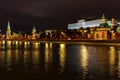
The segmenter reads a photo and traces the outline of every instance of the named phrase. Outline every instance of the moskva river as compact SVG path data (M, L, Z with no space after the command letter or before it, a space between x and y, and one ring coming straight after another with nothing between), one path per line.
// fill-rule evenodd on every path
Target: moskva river
M71 44L50 43L30 42L10 41L4 41L0 42L0 80L120 80L120 46L114 46L96 45L91 45Z

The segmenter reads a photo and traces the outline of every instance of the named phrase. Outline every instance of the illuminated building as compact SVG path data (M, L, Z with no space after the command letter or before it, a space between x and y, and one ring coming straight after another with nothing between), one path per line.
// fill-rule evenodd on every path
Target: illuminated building
M118 36L120 36L120 32L119 28L120 30L119 26L120 22L118 22L113 18L112 17L111 21L106 19L105 15L103 14L101 19L94 20L88 21L82 20L78 20L78 22L77 23L69 24L68 25L68 29L75 30L73 29L81 30L83 28L82 34L83 33L83 31L84 33L87 28L87 32L85 33L87 33L87 37L86 40L87 38L90 39L101 40L114 39L118 39ZM82 36L80 37L84 37L86 36Z
M99 27L104 28L109 28L110 27L107 22L107 19L106 19L104 14L103 14L100 25L99 26Z
M84 28L91 27L96 27L100 25L101 21L101 19L96 19L98 20L85 21L83 22L82 20L78 20L78 22L76 23L68 24L68 29L78 29L82 27ZM110 26L111 22L111 21L107 21L107 22Z
M6 39L11 39L11 31L10 26L10 22L8 20L8 23L6 33Z
M96 27L101 26L99 27L104 27L104 25L107 25L107 27L113 26L117 24L117 23L120 24L120 22L117 22L113 17L111 21L110 21L106 19L104 14L103 13L102 19L98 19L89 21L85 21L85 19L81 20L77 20L79 21L76 23L74 23L68 24L68 29L78 29L82 27L84 28L91 27ZM109 25L111 26L108 26Z
M36 39L36 29L33 25L32 34L32 39Z
M96 30L94 34L94 39L99 40L107 40L109 37L108 33L110 29L110 27L107 22L107 18L106 20L104 13L101 19L101 22L99 26Z

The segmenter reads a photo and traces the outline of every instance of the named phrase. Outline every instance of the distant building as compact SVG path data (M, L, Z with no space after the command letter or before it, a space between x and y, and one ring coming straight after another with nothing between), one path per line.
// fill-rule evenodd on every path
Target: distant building
M106 26L106 24L108 28L109 27L111 27L107 25L109 25L113 25L112 26L116 25L116 23L120 24L120 22L115 21L112 17L112 19L113 20L109 21L106 19L104 13L101 19L98 19L89 21L85 21L85 19L81 20L80 21L79 19L77 23L74 23L68 24L68 29L78 29L82 27L84 28L91 27L98 27L98 26L102 27ZM111 21L112 21L112 22L111 23Z
M11 39L12 38L11 33L10 22L8 20L8 23L6 33L6 39Z

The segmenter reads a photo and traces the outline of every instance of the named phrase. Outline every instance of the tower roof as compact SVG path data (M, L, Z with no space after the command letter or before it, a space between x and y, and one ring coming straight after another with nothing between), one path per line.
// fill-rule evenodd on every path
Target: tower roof
M7 28L8 29L10 30L10 21L8 21Z
M103 14L102 17L102 19L105 19L105 14Z
M34 25L33 26L32 33L35 33L36 31L36 29Z

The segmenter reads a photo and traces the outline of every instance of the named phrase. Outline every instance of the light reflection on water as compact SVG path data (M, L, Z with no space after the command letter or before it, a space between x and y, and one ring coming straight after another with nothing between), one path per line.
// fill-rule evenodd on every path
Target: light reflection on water
M80 49L80 56L79 54L80 59L80 63L82 67L83 71L83 78L85 78L86 74L87 76L88 68L88 62L89 54L87 49L85 45L81 45L79 51Z
M109 58L110 70L110 74L113 75L115 74L113 72L115 71L114 67L115 63L115 55L116 57L115 51L115 47L114 46L110 46L109 55L110 60Z
M59 50L60 60L61 72L65 71L64 70L66 59L66 44L60 44Z
M32 42L24 41L26 42L18 41L10 41L4 42L6 41L1 41L0 44L0 79L9 80L7 79L14 80L23 80L27 79L32 80L39 80L37 79L44 80L49 80L47 79L54 80L100 80L119 80L120 78L120 46L105 46L85 45L81 45L67 44L61 43L63 44L48 43Z

